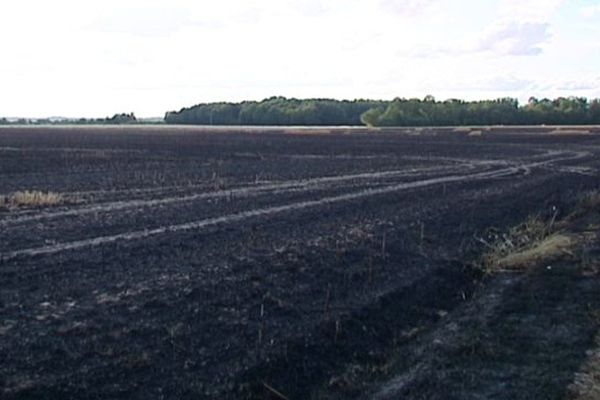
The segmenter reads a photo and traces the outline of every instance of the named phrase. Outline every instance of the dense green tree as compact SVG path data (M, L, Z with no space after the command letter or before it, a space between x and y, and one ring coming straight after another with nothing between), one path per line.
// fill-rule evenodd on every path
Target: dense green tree
M137 120L134 114L135 113L122 113L120 114L116 114L111 117L104 120L104 123L111 124L120 124L135 123Z
M249 101L238 103L205 103L166 114L165 121L172 124L239 125L352 125L385 126L443 126L476 125L595 124L600 124L600 104L598 100L589 101L579 97L560 98L552 100L532 97L524 106L519 106L518 101L512 98L504 98L469 102L457 99L438 101L430 95L422 99L413 98L409 99L397 98L391 101L358 100L350 101L340 101L329 99L310 99L302 100L293 98L271 97L259 102Z
M517 100L512 98L467 102L453 99L440 102L435 101L430 95L423 100L415 99L395 99L386 106L385 110L369 111L363 115L362 121L366 124L372 126L447 126L470 125L497 125L576 124L600 124L600 104L599 100L588 101L587 99L578 97L560 98L554 100L530 98L526 105L520 107Z
M169 124L226 125L301 125L308 126L327 125L338 126L345 125L390 126L449 126L472 125L569 125L600 124L600 99L589 100L582 97L561 97L553 99L531 97L526 104L520 106L517 100L512 98L502 98L493 100L467 101L456 99L437 101L433 96L429 95L423 99L413 98L396 98L391 101L365 100L301 99L278 97L273 97L260 101L204 103L165 114L164 121ZM45 124L60 123L83 124L121 124L144 123L137 120L133 113L124 113L105 118L55 121L46 119L9 121L5 119L0 119L0 124Z
M589 108L589 118L588 123L593 124L600 124L600 99L595 99L591 101Z
M373 108L369 110L368 110L361 115L361 121L364 125L369 126L374 126L378 124L380 119L383 112L381 108Z
M365 100L343 101L328 99L313 99L301 100L292 98L272 97L259 102L249 101L238 103L204 103L175 112L168 112L165 116L166 123L181 124L229 125L361 125L361 114L372 108L380 106L385 107L387 103L380 101Z

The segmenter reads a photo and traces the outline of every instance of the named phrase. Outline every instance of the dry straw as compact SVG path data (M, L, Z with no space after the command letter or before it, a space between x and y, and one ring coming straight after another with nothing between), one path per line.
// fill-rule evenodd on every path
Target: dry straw
M55 205L60 203L64 200L61 194L52 192L32 191L19 191L6 195L0 195L0 207L6 208L29 207Z

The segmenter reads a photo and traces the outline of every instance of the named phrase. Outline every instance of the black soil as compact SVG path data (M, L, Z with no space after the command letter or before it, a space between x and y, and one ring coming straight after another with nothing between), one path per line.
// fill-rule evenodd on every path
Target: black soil
M49 190L65 194L65 203L54 207L0 210L0 394L7 399L277 398L277 392L292 399L314 396L367 397L387 388L386 375L390 380L388 393L409 398L438 398L482 385L514 395L538 386L515 379L529 370L557 378L548 389L523 398L540 398L563 389L580 363L594 329L583 316L583 303L593 306L595 286L567 268L540 270L539 277L500 277L481 288L481 275L468 264L484 250L473 238L490 228L505 229L533 213L567 212L576 193L598 188L600 137L486 133L478 138L450 132L423 132L419 137L386 132L374 134L329 134L252 133L141 129L0 129L0 195L20 190ZM452 316L464 334L471 324L481 324L482 345L468 338L455 340L474 346L472 361L454 344L434 346L436 333ZM347 199L247 217L194 229L171 229L187 223L347 195ZM393 379L417 365L438 365L438 357L448 368L437 368L443 376L427 373L412 375L407 384L397 385ZM497 363L528 366L494 370L496 362L484 365L488 335L498 350ZM113 235L159 229L171 227L160 234L128 240L103 240ZM293 188L277 185L323 177L347 177ZM491 308L480 291L501 294L502 300ZM100 243L67 249L59 246L99 237ZM485 321L465 317L478 313L478 307L493 309ZM251 194L221 195L224 190L251 188ZM376 195L369 191L396 185L402 188ZM532 319L530 331L523 331L527 314L543 315ZM547 333L542 342L531 342L534 333ZM473 179L443 179L490 172ZM42 254L27 253L28 249L51 249ZM390 362L395 353L403 361ZM261 185L273 186L261 193ZM159 204L149 201L171 199Z
M568 224L566 230L570 232L586 232L588 236L573 254L533 265L531 269L518 273L497 273L485 279L472 300L462 305L430 327L429 331L408 344L398 347L387 360L389 370L385 378L371 384L371 388L363 390L363 398L388 399L404 398L422 399L567 399L567 387L574 382L574 374L580 370L589 352L595 345L595 337L600 331L598 312L600 308L600 238L597 228L600 221L600 210L596 207ZM596 230L590 237L590 226Z

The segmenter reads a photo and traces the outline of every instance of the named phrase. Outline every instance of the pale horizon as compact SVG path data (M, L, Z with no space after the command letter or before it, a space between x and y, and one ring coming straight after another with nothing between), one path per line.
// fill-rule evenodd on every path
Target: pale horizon
M86 1L61 0L50 2L28 0L0 5L0 40L5 56L0 64L0 117L45 118L49 117L94 118L132 112L141 118L162 117L165 113L204 102L258 100L274 96L345 99L369 98L386 100L432 95L439 100L454 98L473 100L513 97L523 102L530 96L553 98L561 96L600 98L600 0L501 0L497 1L451 0L298 1L288 0L198 2L188 1Z

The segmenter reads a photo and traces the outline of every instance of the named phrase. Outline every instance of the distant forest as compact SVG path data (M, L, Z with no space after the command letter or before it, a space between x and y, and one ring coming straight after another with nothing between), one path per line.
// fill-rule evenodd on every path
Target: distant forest
M273 97L260 101L245 101L240 103L220 102L199 104L191 107L165 113L164 121L137 119L133 113L116 114L111 117L92 119L12 119L0 118L0 125L28 124L33 125L56 124L90 125L153 124L162 122L170 124L210 125L321 126L363 125L375 127L416 126L531 125L600 125L600 99L589 100L582 97L561 97L554 99L539 99L532 97L526 104L520 105L516 98L502 98L494 100L468 101L453 99L438 101L432 96L427 96L423 99L411 98L397 98L391 101L357 99L359 100L303 99Z
M525 105L519 105L518 99L508 98L479 101L466 101L454 99L437 101L431 96L427 96L423 99L411 99L397 98L391 101L364 100L300 99L280 97L272 97L259 102L247 101L240 103L203 103L175 112L168 112L165 116L165 122L169 124L226 125L364 125L377 127L400 126L450 126L473 125L583 125L600 124L600 99L590 100L580 97L561 97L553 100L532 98Z
M120 114L116 114L111 117L87 119L87 118L72 119L66 118L37 118L33 119L29 118L19 118L10 120L6 118L0 118L0 125L111 125L134 124L138 124L141 122L135 117L134 113L122 113Z
M224 102L200 104L189 108L185 108L178 112L168 112L165 117L166 123L171 124L233 125L361 125L361 115L374 108L385 108L390 102L367 100L353 100L355 101L324 99L308 99L304 100L281 97L272 97L259 102L253 101L247 101L240 103L228 103Z

